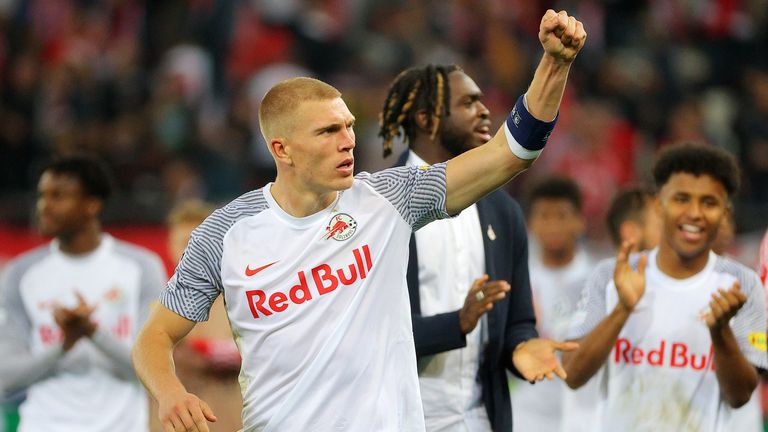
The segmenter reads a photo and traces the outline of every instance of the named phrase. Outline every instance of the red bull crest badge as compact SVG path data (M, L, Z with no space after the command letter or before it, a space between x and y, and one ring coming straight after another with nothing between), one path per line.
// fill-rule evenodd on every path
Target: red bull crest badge
M354 233L356 231L357 223L351 216L345 213L338 213L333 216L326 227L326 240L333 238L334 240L341 241L349 239Z

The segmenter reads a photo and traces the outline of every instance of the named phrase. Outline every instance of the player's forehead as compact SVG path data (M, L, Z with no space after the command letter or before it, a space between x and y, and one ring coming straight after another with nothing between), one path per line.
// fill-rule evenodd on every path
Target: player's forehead
M319 127L323 127L335 124L347 124L354 121L355 118L341 97L330 99L309 100L301 102L297 109L298 127L306 128L313 130Z
M556 213L561 214L574 215L578 214L578 210L572 201L565 197L544 196L536 199L531 205L531 212L532 216L537 216Z
M478 85L467 74L460 70L455 70L457 71L450 72L448 77L451 91L451 99L456 101L469 96L482 97L482 92Z
M38 191L55 190L69 192L82 192L82 186L79 179L75 175L48 170L43 173L40 178L38 184Z
M723 198L727 198L727 192L724 185L718 180L712 176L707 174L702 174L698 175L686 172L676 172L671 174L668 180L661 188L661 192L668 195L671 194L684 193L689 195L702 196L715 196Z

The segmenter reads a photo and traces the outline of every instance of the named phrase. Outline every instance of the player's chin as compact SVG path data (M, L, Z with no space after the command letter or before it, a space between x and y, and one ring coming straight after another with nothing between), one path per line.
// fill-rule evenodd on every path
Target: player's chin
M345 176L338 179L334 182L334 189L337 190L345 190L351 188L353 184L354 178L352 175L347 175L349 176Z
M704 243L700 244L693 245L689 244L678 244L676 248L678 255L684 259L693 259L698 257L704 254L709 252L711 245Z
M59 230L58 225L50 221L39 220L37 226L38 231L42 236L47 237L52 237L56 235Z

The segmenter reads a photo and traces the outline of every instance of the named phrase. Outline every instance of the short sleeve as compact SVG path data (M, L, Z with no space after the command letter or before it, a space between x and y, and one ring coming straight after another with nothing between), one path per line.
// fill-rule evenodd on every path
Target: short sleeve
M574 340L584 337L604 319L606 315L606 290L613 286L612 278L615 265L615 259L607 259L600 262L594 271L587 280L583 289L581 295L571 319L567 339Z
M431 166L411 166L395 167L375 173L360 173L356 178L368 185L390 202L397 210L401 216L415 231L434 220L451 217L446 210L446 163L439 163Z

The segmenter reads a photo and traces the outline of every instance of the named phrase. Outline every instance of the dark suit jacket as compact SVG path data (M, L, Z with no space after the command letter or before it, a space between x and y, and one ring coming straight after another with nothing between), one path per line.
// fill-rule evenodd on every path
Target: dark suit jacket
M491 280L507 280L512 288L508 296L487 313L489 338L479 373L482 385L482 398L494 431L512 431L512 411L506 373L506 369L519 376L512 363L512 352L519 343L537 336L528 269L528 250L527 235L523 213L518 203L502 190L496 190L477 202L485 259L485 270ZM415 237L411 235L407 276L417 357L419 357L465 347L466 340L460 329L458 310L431 316L421 316L417 255ZM409 152L405 152L398 160L398 165L405 165Z

